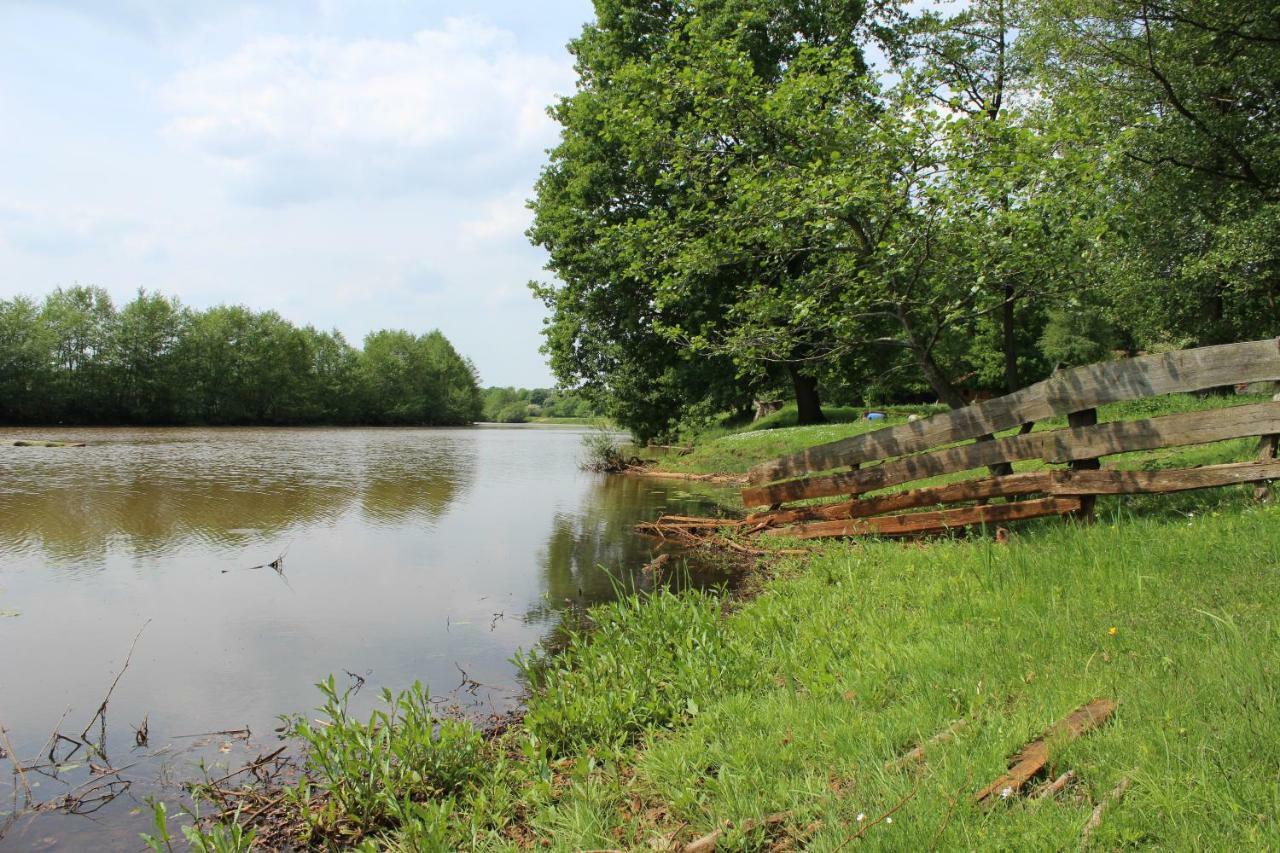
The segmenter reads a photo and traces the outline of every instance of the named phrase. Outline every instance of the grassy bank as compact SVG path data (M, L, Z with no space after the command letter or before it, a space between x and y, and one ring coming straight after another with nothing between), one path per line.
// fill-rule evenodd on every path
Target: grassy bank
M570 637L562 652L522 660L531 690L524 719L494 738L436 718L421 688L390 698L386 715L352 720L330 686L321 714L295 720L292 734L306 744L309 784L283 792L280 813L294 838L313 845L362 845L369 849L676 849L720 828L717 850L814 849L1108 849L1155 846L1174 850L1280 847L1280 506L1256 504L1249 486L1176 495L1102 499L1092 527L1055 519L1023 525L1003 544L984 537L916 542L827 543L806 556L776 560L757 596L738 601L699 592L626 597L590 612L591 629ZM1119 707L1109 724L1071 743L1051 743L1050 773L1074 772L1074 781L1053 798L1010 797L990 808L975 805L973 795L1004 772L1007 756L1094 696L1115 698ZM1249 453L1247 441L1123 461L1138 466L1224 461ZM920 767L900 769L894 760L962 720L954 738L930 749ZM1084 825L1123 779L1130 784L1086 840ZM1218 403L1189 398L1159 404L1181 408ZM721 435L701 447L742 441ZM860 429L850 424L801 429Z

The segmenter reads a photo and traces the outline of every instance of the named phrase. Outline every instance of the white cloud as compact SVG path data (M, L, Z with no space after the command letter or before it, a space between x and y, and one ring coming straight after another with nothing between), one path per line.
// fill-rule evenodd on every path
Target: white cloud
M289 203L341 195L395 195L430 189L491 191L529 173L555 138L555 127L544 111L557 92L569 89L573 76L568 60L522 51L511 32L456 18L405 39L338 39L307 36L278 36L253 40L225 58L185 69L163 89L163 101L172 116L168 129L220 163L238 196L259 204Z
M523 240L522 235L532 222L532 211L527 207L526 197L530 191L513 191L505 194L486 203L481 214L462 223L459 230L462 238L470 242L485 242L506 239L513 239Z

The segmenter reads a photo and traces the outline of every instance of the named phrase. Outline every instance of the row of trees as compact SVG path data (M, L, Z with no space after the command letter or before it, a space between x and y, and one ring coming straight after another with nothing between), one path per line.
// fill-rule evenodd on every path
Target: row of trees
M140 291L135 299L117 309L103 288L77 286L54 291L41 303L22 297L0 301L0 421L12 423L261 424L367 423L372 424L460 424L477 420L482 410L476 370L438 330L420 336L404 331L377 331L366 336L363 349L353 348L339 333L294 326L274 312L255 312L241 306L220 306L200 312L184 307L175 299Z
M1012 390L1046 375L1056 364L1092 361L1115 351L1181 347L1280 334L1280 18L1253 0L972 0L953 15L902 2L867 5L829 0L596 0L596 20L569 46L577 61L578 89L551 110L563 131L537 186L531 240L547 249L558 283L533 285L550 310L545 347L559 380L594 392L617 420L643 437L663 432L681 420L744 406L788 384L803 423L821 419L821 400L931 398L959 407L976 392ZM870 46L887 59L874 68L865 59Z
M502 423L521 423L533 418L594 418L601 415L601 411L589 396L572 390L560 389L530 389L496 386L485 389L483 396L483 417L486 421Z

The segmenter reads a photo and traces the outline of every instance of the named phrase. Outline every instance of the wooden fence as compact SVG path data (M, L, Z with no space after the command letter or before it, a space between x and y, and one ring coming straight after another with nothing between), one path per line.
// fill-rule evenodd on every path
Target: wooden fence
M1242 483L1256 483L1259 497L1265 496L1270 481L1279 479L1280 393L1270 402L1133 420L1097 423L1098 405L1236 384L1280 381L1280 338L1138 357L1059 371L1048 379L1009 395L923 419L822 445L754 467L741 497L748 508L769 507L748 517L746 527L758 533L806 538L935 533L976 524L997 524L1045 516L1071 514L1090 517L1097 494L1164 493ZM1100 460L1112 454L1202 444L1254 436L1263 437L1256 461L1171 470L1125 471L1102 468ZM931 477L987 468L979 478L878 495L867 493ZM1065 466L1012 474L1012 463L1028 459ZM1031 432L1037 421L1066 415L1067 428ZM786 507L790 503L837 496L847 498L839 502ZM1019 433L998 439L993 434L1017 428ZM966 505L921 512L950 504Z

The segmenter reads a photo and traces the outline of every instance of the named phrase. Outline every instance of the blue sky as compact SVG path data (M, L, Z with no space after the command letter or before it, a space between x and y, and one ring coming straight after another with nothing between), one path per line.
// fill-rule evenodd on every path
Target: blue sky
M172 294L195 308L229 302L275 310L296 323L339 329L355 343L377 328L440 329L479 367L484 384L547 385L553 381L538 350L543 309L526 291L527 280L546 277L543 255L522 236L530 217L524 205L557 129L543 112L556 96L571 91L574 77L565 44L592 15L589 0L470 3L397 0L245 2L202 0L10 0L0 5L0 294L42 296L57 285L98 284L124 302L140 287Z

